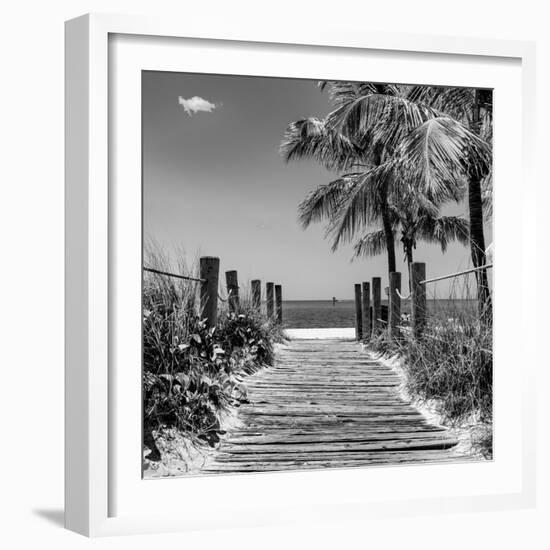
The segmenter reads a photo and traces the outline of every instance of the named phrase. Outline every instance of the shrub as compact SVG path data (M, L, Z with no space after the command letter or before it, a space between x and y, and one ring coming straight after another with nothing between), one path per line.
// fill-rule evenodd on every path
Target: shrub
M144 411L144 442L152 451L148 459L161 460L152 435L153 431L175 428L184 433L197 445L216 445L222 432L221 416L246 401L246 390L242 382L243 378L272 363L274 355L273 344L283 338L282 329L248 306L246 298L238 312L229 312L226 307L221 309L217 326L208 328L198 308L195 283L146 272L143 290L143 389ZM162 271L170 271L157 252L154 267ZM148 266L153 263L149 257Z
M435 400L438 404L438 412L448 421L460 421L472 415L477 416L481 422L490 422L492 418L492 378L493 366L492 337L492 328L481 325L473 319L452 318L429 320L421 339L413 339L408 330L403 331L401 339L390 341L384 333L373 339L370 344L372 348L386 355L399 354L402 358L407 380L407 387L412 395L422 400Z
M428 326L421 339L410 341L406 348L406 366L411 392L426 399L437 399L441 404L441 414L452 420L461 420L473 414L479 415L481 421L490 421L492 417L492 331L475 324L466 325L453 322L440 322Z

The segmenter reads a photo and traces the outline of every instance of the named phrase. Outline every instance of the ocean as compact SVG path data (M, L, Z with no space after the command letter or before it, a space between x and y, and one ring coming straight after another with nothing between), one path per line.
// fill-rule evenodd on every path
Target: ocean
M344 328L355 327L355 306L353 300L342 300L333 305L332 301L283 301L283 325L288 328ZM440 299L428 300L428 314L447 318L459 315L476 315L476 300ZM402 301L402 313L410 314L410 301ZM382 304L388 306L388 301L382 299Z

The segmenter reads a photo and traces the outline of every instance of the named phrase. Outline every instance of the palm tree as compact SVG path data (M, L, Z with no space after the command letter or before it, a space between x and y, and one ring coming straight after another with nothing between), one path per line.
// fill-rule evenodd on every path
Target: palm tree
M379 147L374 151L356 143L329 126L326 121L311 117L293 122L287 127L279 150L286 161L308 159L315 160L329 170L342 171L355 168L360 171L347 174L325 186L321 186L310 194L300 206L300 221L305 229L310 223L332 217L332 213L336 210L336 205L343 201L352 188L353 176L358 177L366 170L380 165L382 156ZM375 201L365 201L362 216L366 219L380 219L385 231L389 273L396 270L395 249L386 199L387 190L382 188ZM332 250L336 249L341 238L337 238Z
M280 146L280 151L285 161L304 159L315 160L329 170L341 171L352 168L366 170L380 163L380 155L373 155L369 149L361 147L337 131L329 127L325 121L313 117L292 122L287 128ZM320 186L305 199L299 208L301 225L306 229L311 223L331 218L352 190L355 178L361 176L362 171L349 173L327 185ZM364 221L381 219L385 233L389 272L396 270L395 249L386 198L387 192L385 190L364 203L362 214ZM341 237L337 237L333 245L333 251L337 248Z
M450 241L457 241L465 245L469 243L467 220L459 216L439 216L435 217L429 212L418 215L408 211L398 211L392 209L394 220L394 236L400 239L402 246L409 276L409 289L411 288L410 279L410 268L413 261L413 252L416 247L417 241L439 244L444 254ZM385 249L385 243L382 230L367 231L354 245L354 258L373 256L382 253Z
M472 256L477 250L474 265L478 265L484 250L482 221L480 232L479 221L482 214L480 183L485 180L487 190L490 186L491 152L490 138L482 130L491 131L490 119L484 117L479 132L463 121L468 112L467 94L446 94L433 87L325 82L320 87L327 88L335 108L324 120L289 126L280 149L287 160L295 158L316 158L328 168L340 171L353 170L309 196L300 207L302 223L328 218L330 222L329 233L334 236L333 249L343 241L349 241L366 226L381 224L388 255L388 269L395 271L395 240L390 211L390 196L413 193L422 206L433 217L437 217L439 205L449 201L460 201L468 189L470 217L469 233L472 244ZM489 288L478 279L478 295L482 304L489 303L483 288Z
M352 142L362 151L367 152L371 163L370 168L354 176L355 184L349 193L346 203L341 206L338 220L333 219L331 231L334 235L333 250L342 241L351 240L361 225L365 225L370 221L378 221L382 226L388 258L388 269L390 273L396 270L395 244L389 200L395 181L391 176L392 161L388 162L400 141L416 126L435 114L431 108L416 104L407 100L408 86L387 84L323 82L320 87L329 89L330 97L337 107L327 117L327 127L337 131Z
M396 194L388 205L389 221L391 225L392 242L400 239L409 273L417 240L439 244L443 253L450 241L457 241L465 245L469 243L469 234L468 221L461 216L440 216L436 207L433 203L422 200L422 195L410 194ZM337 237L342 234L338 230L350 200L354 193L355 188L372 192L371 196L366 197L360 202L371 207L360 210L366 217L355 220L355 227L379 225L380 215L378 203L380 196L372 187L361 187L363 173L351 173L315 189L299 206L299 220L305 229L312 223L328 219L327 234L337 232ZM354 258L377 255L387 251L386 229L367 231L354 245ZM337 247L339 241L334 241L333 250ZM350 235L356 234L354 229Z
M300 120L288 126L281 144L281 152L286 161L308 158L316 160L330 170L343 170L354 168L361 170L352 174L356 179L381 167L397 143L410 129L424 120L432 113L431 108L416 105L407 101L403 96L404 87L384 84L337 82L321 82L321 89L328 89L331 100L335 105L334 111L323 121L313 118ZM340 242L353 236L357 223L364 225L368 220L381 222L385 236L389 273L396 270L394 235L391 224L388 199L391 181L380 174L377 181L372 177L363 179L361 190L352 184L351 174L346 174L339 183L312 193L300 207L302 222L305 228L312 221L317 221L330 215L337 193L339 201L345 200L344 188L356 198L349 216L343 216L340 231L336 230L333 249L337 248ZM358 119L360 123L355 127L352 119L347 119L344 132L333 123L349 108L367 115ZM317 211L308 222L308 211ZM357 206L358 198L362 201L360 212ZM318 210L311 207L320 201ZM368 193L369 184L375 192ZM353 195L352 187L359 192ZM395 114L390 120L389 113Z
M469 234L474 268L485 264L485 245L483 231L483 198L482 187L490 189L492 124L487 99L484 117L480 115L480 95L477 90L445 90L429 87L410 87L397 102L394 96L387 104L388 116L371 107L372 99L369 94L344 104L330 115L328 126L338 130L352 141L352 133L375 125L372 131L380 143L384 143L394 153L386 162L388 170L392 171L394 182L419 192L427 199L435 203L458 198L462 189L467 186L470 223ZM491 303L486 270L476 272L480 318L487 319L491 317ZM387 124L388 119L401 130L379 133L379 124Z
M418 88L415 93L417 99L445 112L460 122L489 146L492 144L492 94L491 90L465 88ZM490 218L492 214L492 174L490 162L479 164L474 160L470 163L467 175L468 195L468 203L470 223L469 231L472 262L476 268L486 265L486 251L483 225L484 219ZM490 323L492 319L492 305L486 268L476 272L478 303L480 318Z

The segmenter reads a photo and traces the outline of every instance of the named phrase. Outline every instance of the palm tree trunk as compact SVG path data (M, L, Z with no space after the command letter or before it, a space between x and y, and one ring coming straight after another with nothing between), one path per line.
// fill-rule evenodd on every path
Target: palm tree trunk
M382 208L382 222L386 243L388 259L388 272L391 273L396 271L396 261L394 235L390 215L386 196L384 198Z
M470 241L472 262L474 267L479 267L485 265L486 261L484 233L483 228L483 219L482 200L480 180L478 177L472 176L468 183L468 192L470 227ZM492 304L486 268L476 272L477 290L478 309L480 320L486 323L492 323Z
M394 234L387 196L387 190L385 186L382 191L381 201L382 205L381 210L382 224L385 237L388 260L388 273L395 272L396 270L396 258L395 251ZM379 146L375 152L374 157L374 163L379 166L383 161L383 152L381 147Z
M472 170L468 183L468 194L470 225L470 241L472 261L474 267L479 267L485 265L486 261L484 232L483 227L483 214L481 184L481 177L477 174L475 170ZM485 324L492 324L492 304L486 268L476 272L477 291L478 309L480 321ZM480 108L479 91L475 90L472 121L472 130L479 135L481 122Z
M407 265L408 278L409 292L412 290L411 279L411 265L413 261L413 248L412 243L407 241L408 242L404 242L404 246Z

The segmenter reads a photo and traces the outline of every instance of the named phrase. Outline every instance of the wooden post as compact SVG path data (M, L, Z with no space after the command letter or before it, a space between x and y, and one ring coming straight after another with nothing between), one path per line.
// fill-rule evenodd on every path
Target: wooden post
M275 285L275 300L276 314L277 322L281 325L283 320L282 301L282 286L280 285Z
M370 283L366 282L362 282L362 310L363 330L363 334L364 338L369 339L371 334L370 302Z
M422 335L426 322L426 292L425 285L419 283L426 279L426 263L414 262L411 265L411 316L412 332L414 337L418 338Z
M268 318L272 318L274 310L274 282L266 282L266 313Z
M236 312L239 307L239 296L238 275L236 270L232 270L230 271L226 271L225 275L226 277L226 283L228 299L228 304L231 311Z
M375 335L380 331L381 327L381 321L380 321L382 313L381 310L381 277L372 277L372 299L373 303L372 326L372 334Z
M253 308L259 311L261 304L261 280L252 280L251 283L252 298L252 302Z
M211 327L217 325L218 295L219 267L220 261L218 257L200 257L200 278L202 279L200 287L200 303L202 318L206 320L207 326Z
M388 323L388 305L382 304L381 305L381 313L380 318L382 322L381 327L382 328L386 327Z
M363 337L362 316L362 309L361 288L361 284L354 284L355 294L355 331L356 339L360 341Z
M398 292L401 292L401 272L391 272L389 276L389 333L391 338L399 338L399 327L401 316L401 300Z

